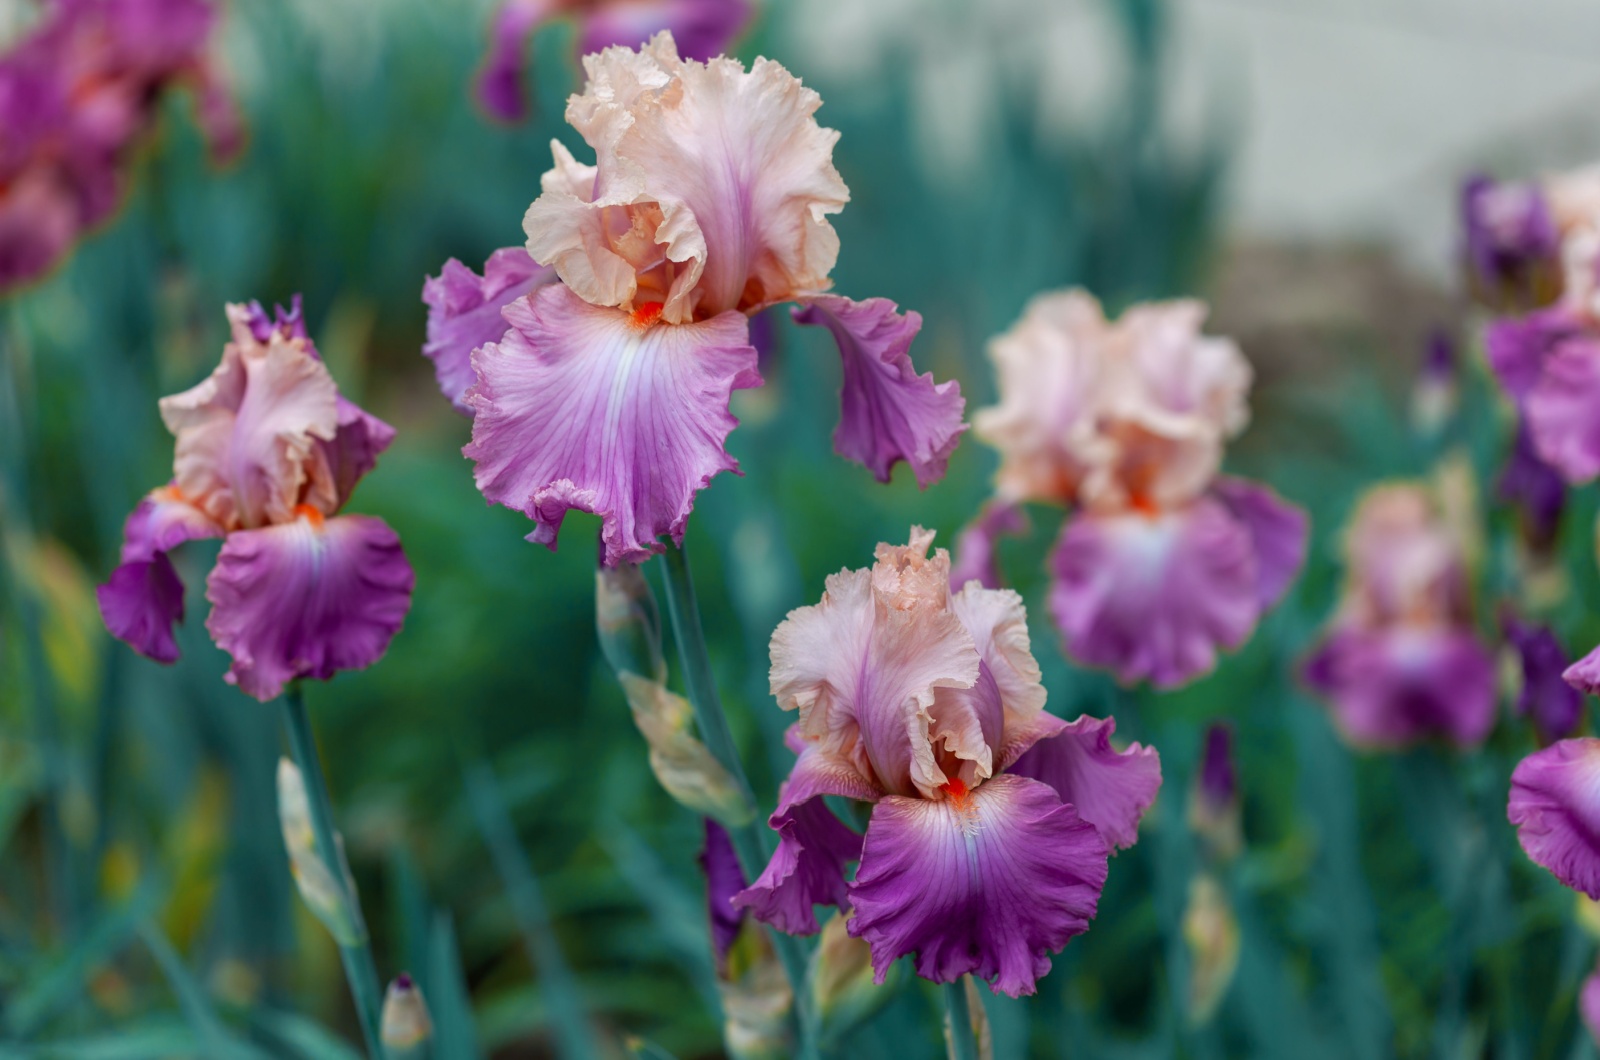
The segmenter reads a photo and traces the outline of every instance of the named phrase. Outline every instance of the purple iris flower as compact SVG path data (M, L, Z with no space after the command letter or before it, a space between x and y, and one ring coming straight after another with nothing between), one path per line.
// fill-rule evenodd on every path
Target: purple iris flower
M1582 718L1582 693L1563 679L1570 660L1551 628L1526 623L1508 611L1501 616L1501 625L1508 643L1517 650L1523 679L1522 689L1515 705L1516 713L1530 720L1542 744L1549 744L1568 736L1576 730Z
M830 575L821 603L793 611L773 634L771 685L781 707L799 712L787 742L799 754L770 821L781 841L764 873L734 901L780 929L797 935L817 931L816 904L853 908L848 933L868 942L878 983L897 959L911 953L919 976L950 983L969 973L1012 996L1032 993L1056 953L1094 918L1112 850L1134 844L1140 819L1155 797L1162 777L1157 752L1134 743L1121 752L1110 744L1115 722L1085 716L1069 723L1043 711L1045 696L1019 595L971 583L952 593L948 552L928 553L933 535L916 527L907 546L879 545L874 567ZM836 819L822 799L830 794L873 804L864 837ZM853 881L844 872L849 861L860 861Z
M106 628L145 656L164 663L179 657L172 626L184 617L184 590L167 552L188 540L219 537L225 540L207 582L208 632L234 662L225 678L262 702L275 697L289 680L366 667L381 657L409 609L414 576L396 533L377 517L339 514L357 483L395 436L393 429L343 397L304 330L297 296L293 310L270 319L258 304L227 306L233 336L217 369L199 385L161 400L162 418L176 439L173 481L145 496L127 520L120 564L97 593Z

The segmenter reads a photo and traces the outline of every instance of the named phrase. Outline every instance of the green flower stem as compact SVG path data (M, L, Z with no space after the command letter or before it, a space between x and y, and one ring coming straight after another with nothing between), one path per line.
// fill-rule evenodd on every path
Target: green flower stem
M286 722L293 757L304 782L317 854L327 867L330 879L343 888L346 878L343 866L339 861L330 799L299 682L289 684L283 698ZM351 945L339 944L341 958L354 1002L369 1056L377 1060L385 1058L380 1036L382 992L359 900L355 894L345 894L345 899L360 942Z
M952 1060L978 1060L978 1046L970 1011L965 983L963 978L951 983L944 983L942 991L946 1015L948 1038Z
M682 548L668 543L664 555L669 615L684 674L684 681L702 740L715 758L730 772L745 799L754 805L754 798L715 685L687 556ZM800 1056L815 1056L815 1032L807 990L805 953L798 939L775 929L769 931L792 988L801 1044ZM759 817L744 826L727 829L746 879L755 880L764 869L769 856L763 837L764 824Z

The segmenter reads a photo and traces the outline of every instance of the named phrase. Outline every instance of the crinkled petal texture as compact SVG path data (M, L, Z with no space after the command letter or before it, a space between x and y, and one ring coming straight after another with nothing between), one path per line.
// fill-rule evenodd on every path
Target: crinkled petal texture
M396 534L379 518L351 515L326 520L304 513L291 523L229 534L207 583L207 599L214 605L206 626L216 643L234 658L226 679L262 702L277 696L286 682L298 677L329 678L335 671L365 668L381 657L409 611L414 575Z
M849 888L855 914L849 925L850 934L868 940L878 983L896 959L914 953L917 974L937 982L953 982L968 973L989 981L996 991L1015 996L1034 993L1036 980L1050 970L1050 955L1086 929L1094 915L1107 873L1108 846L1098 831L1043 783L1017 776L998 776L959 799L884 798L873 808L857 876Z
M693 325L642 325L626 312L587 304L564 285L550 285L505 309L510 328L501 341L481 347L472 359L480 382L468 397L475 413L472 440L463 452L475 461L477 486L488 500L526 513L537 525L529 540L553 546L566 511L576 509L601 515L605 563L639 561L662 549L656 538L667 533L680 542L696 494L718 471L738 469L722 445L737 421L727 409L731 391L760 385L755 350L747 344L746 318L733 312Z
M1578 484L1592 480L1600 471L1600 387L1600 338L1589 336L1583 340L1562 342L1545 359L1540 377L1524 401L1524 410L1538 454L1561 473L1569 483Z
M1137 841L1138 823L1155 799L1162 781L1160 760L1155 748L1133 743L1120 752L1110 744L1116 721L1083 716L1068 724L1050 715L1041 715L1043 737L1022 753L1006 770L1011 774L1032 778L1050 786L1064 803L1072 804L1079 816L1094 826L1112 848L1128 848Z
M433 362L440 389L458 410L470 415L472 410L465 392L477 382L470 357L475 349L502 338L508 326L502 314L503 307L555 278L554 270L537 264L521 246L496 250L487 261L481 276L454 258L448 260L437 277L426 278L422 298L428 309L426 341L422 352Z
M705 64L680 60L670 34L660 34L637 52L615 47L583 59L589 82L568 104L567 119L597 153L595 167L582 166L560 151L524 221L529 251L539 262L554 265L562 280L587 302L631 309L659 301L663 320L674 323L707 319L730 310L748 311L827 288L839 241L826 216L841 210L849 195L830 159L838 133L819 127L813 116L821 99L778 64L759 58L748 72L737 61L720 57Z
M1219 500L1204 496L1187 507L1154 515L1135 512L1116 514L1076 513L1066 521L1050 562L1055 577L1050 596L1052 612L1069 654L1084 664L1108 668L1123 682L1148 680L1159 687L1177 687L1213 669L1219 648L1236 649L1248 638L1260 614L1261 576L1250 528Z
M894 302L876 297L859 303L836 295L814 296L792 314L799 324L827 326L837 344L843 361L842 418L834 437L835 451L864 465L881 481L888 482L894 463L906 460L923 489L943 477L949 457L966 427L962 420L965 403L956 380L936 384L931 373L917 374L909 356L909 347L923 320L916 312L901 314Z
M1403 626L1385 629L1337 628L1306 662L1305 675L1308 684L1328 702L1336 725L1353 745L1377 748L1401 748L1430 737L1441 737L1463 748L1480 744L1494 725L1497 699L1497 671L1494 657L1469 629Z
M1600 901L1600 738L1579 738L1560 741L1523 759L1512 773L1507 819L1518 828L1518 839L1525 852L1536 863L1552 872L1563 884Z
M180 657L172 627L183 619L185 589L166 553L186 541L222 536L222 528L170 486L154 491L140 502L126 522L120 563L107 582L97 588L97 599L108 630L144 656L168 664Z
M222 362L210 377L188 391L160 400L161 416L176 438L175 486L212 519L229 530L288 522L297 504L310 503L331 514L339 498L326 495L334 486L323 476L324 490L306 496L307 486L317 486L313 472L320 442L334 442L340 427L339 394L330 373L304 339L290 339L275 331L266 343L256 341L242 315L246 307L230 307L235 340L225 348Z

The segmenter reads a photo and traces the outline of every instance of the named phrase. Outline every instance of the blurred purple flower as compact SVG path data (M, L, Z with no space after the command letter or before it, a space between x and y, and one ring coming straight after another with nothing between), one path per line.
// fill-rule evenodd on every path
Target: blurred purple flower
M1486 333L1486 348L1490 364L1504 388L1518 405L1538 458L1558 471L1571 484L1582 484L1600 475L1600 367L1600 331L1584 315L1565 305L1492 322Z
M1462 185L1460 201L1464 260L1471 289L1482 301L1497 307L1529 307L1549 302L1559 290L1561 259L1560 236L1544 191L1537 183L1498 182L1482 174L1469 177Z
M771 684L781 706L800 712L788 740L799 755L770 820L781 841L764 873L734 901L784 932L816 932L815 904L854 908L848 932L869 942L877 982L898 958L914 953L917 974L944 983L972 973L1008 995L1032 994L1055 953L1094 917L1112 848L1129 846L1160 785L1160 762L1153 748L1113 748L1114 721L1082 717L1070 724L1042 711L1045 694L1030 648L1021 597L972 583L952 595L947 552L928 553L933 534L915 528L909 546L879 545L874 567L831 575L821 603L794 611L773 635ZM864 838L837 820L821 799L828 794L873 803ZM859 871L847 884L844 866L859 858Z
M161 93L171 85L187 81L197 92L197 114L217 156L228 157L242 144L242 126L230 98L220 87L202 54L216 12L209 0L49 0L36 26L0 59L0 239L0 292L38 277L55 265L82 233L109 217L123 197L123 170L131 149L156 121Z
M960 590L968 581L977 580L984 588L999 589L1003 584L996 553L999 538L1027 533L1028 523L1026 513L1020 505L991 502L982 508L977 518L963 529L958 537L951 581L952 588Z
M964 428L959 385L916 373L908 352L922 319L881 298L856 302L827 292L839 242L827 216L842 209L849 195L830 158L837 133L820 127L813 116L821 100L778 64L760 59L749 72L734 59L684 62L667 32L636 52L616 46L584 59L589 83L569 102L568 119L596 151L597 165L581 164L558 142L554 162L524 220L529 260L554 270L559 282L532 271L513 249L498 251L481 279L459 265L449 266L423 290L430 309L428 355L436 360L444 393L474 416L472 441L465 449L484 497L527 514L537 524L528 539L554 547L565 513L575 509L601 516L605 564L642 560L662 548L662 535L681 541L696 495L716 474L738 468L723 446L736 421L728 407L732 391L762 385L749 319L776 304L800 303L794 319L830 330L843 361L842 413L834 448L886 481L895 462L906 461L922 487L939 480Z
M1512 451L1498 479L1497 494L1501 500L1518 506L1523 534L1531 547L1541 552L1549 549L1554 542L1566 501L1566 483L1560 474L1538 455L1526 419L1519 419Z
M1508 643L1518 651L1523 680L1521 692L1515 705L1516 713L1530 720L1542 744L1549 744L1573 734L1582 717L1582 694L1563 679L1570 661L1551 628L1526 623L1508 610L1501 614L1501 625Z
M1218 860L1227 860L1237 855L1242 848L1241 807L1233 753L1233 727L1226 722L1215 722L1206 729L1200 767L1194 779L1188 807L1188 819L1190 826L1200 838L1210 856Z
M263 702L276 696L287 681L306 676L326 678L339 670L364 668L381 657L409 609L414 576L396 534L380 518L338 514L355 486L393 439L393 429L342 397L305 332L297 296L292 310L269 318L258 304L228 306L233 337L213 375L187 391L161 400L162 418L176 438L173 482L144 497L127 521L120 564L97 595L109 631L155 661L172 662L179 656L172 626L184 616L184 589L167 553L187 540L221 536L225 542L207 582L207 598L214 606L206 625L217 644L234 658L226 679Z
M1454 342L1443 329L1435 329L1429 336L1422 364L1413 385L1411 409L1413 425L1422 435L1431 436L1437 434L1444 426L1457 406L1459 365Z
M699 859L707 880L708 915L718 978L727 978L726 964L729 953L737 940L747 913L732 904L733 898L747 886L730 838L724 827L709 817L705 821L705 843Z
M672 34L684 59L705 61L720 55L749 22L753 12L750 0L505 0L492 21L490 46L477 84L478 99L494 118L507 122L518 122L527 118L527 55L530 38L540 27L557 18L570 15L577 23L576 50L580 57L613 46L637 48L664 30Z

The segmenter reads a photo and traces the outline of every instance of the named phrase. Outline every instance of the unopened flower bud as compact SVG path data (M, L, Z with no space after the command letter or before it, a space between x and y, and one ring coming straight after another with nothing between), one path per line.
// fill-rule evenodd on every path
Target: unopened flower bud
M331 859L325 859L317 848L304 781L299 768L287 758L280 758L277 779L280 824L294 880L303 900L341 945L359 945L365 938L363 921L355 914L356 888L344 854L342 838L335 834L334 841L336 848ZM338 862L339 874L337 878L329 866L330 860Z
M1237 968L1240 951L1240 929L1226 894L1214 877L1202 873L1191 882L1188 905L1182 921L1182 933L1190 955L1188 1001L1188 1016L1193 1025L1203 1024L1211 1018L1225 995Z
M883 985L875 984L869 945L865 940L853 937L848 932L850 913L833 916L823 927L809 968L808 985L821 1043L830 1047L874 1015L896 994L903 967L901 962L892 963Z
M1201 765L1194 782L1189 801L1189 824L1202 841L1209 856L1217 861L1226 861L1236 857L1242 848L1241 814L1232 749L1232 728L1220 722L1210 726L1206 733Z
M666 667L662 651L661 625L659 611L648 581L639 565L625 562L612 567L599 563L596 570L596 624L599 644L609 664L617 674L630 673L659 681L665 680Z
M731 827L742 827L754 818L756 808L740 784L693 733L693 711L688 701L667 689L665 685L628 671L618 675L636 724L649 746L649 763L661 786L682 805Z
M1562 677L1571 662L1551 628L1526 623L1508 609L1501 612L1501 626L1509 645L1515 652L1517 664L1511 668L1516 693L1514 703L1516 713L1530 721L1541 745L1547 745L1572 735L1582 721L1583 709L1582 694Z
M425 1000L419 987L409 975L402 973L387 988L381 1015L381 1041L392 1060L408 1060L424 1056L427 1045L432 1035L432 1024Z
M1455 412L1458 405L1457 359L1454 344L1448 335L1441 330L1436 330L1430 335L1421 367L1414 381L1411 397L1411 416L1413 428L1422 436L1431 438L1439 434Z

